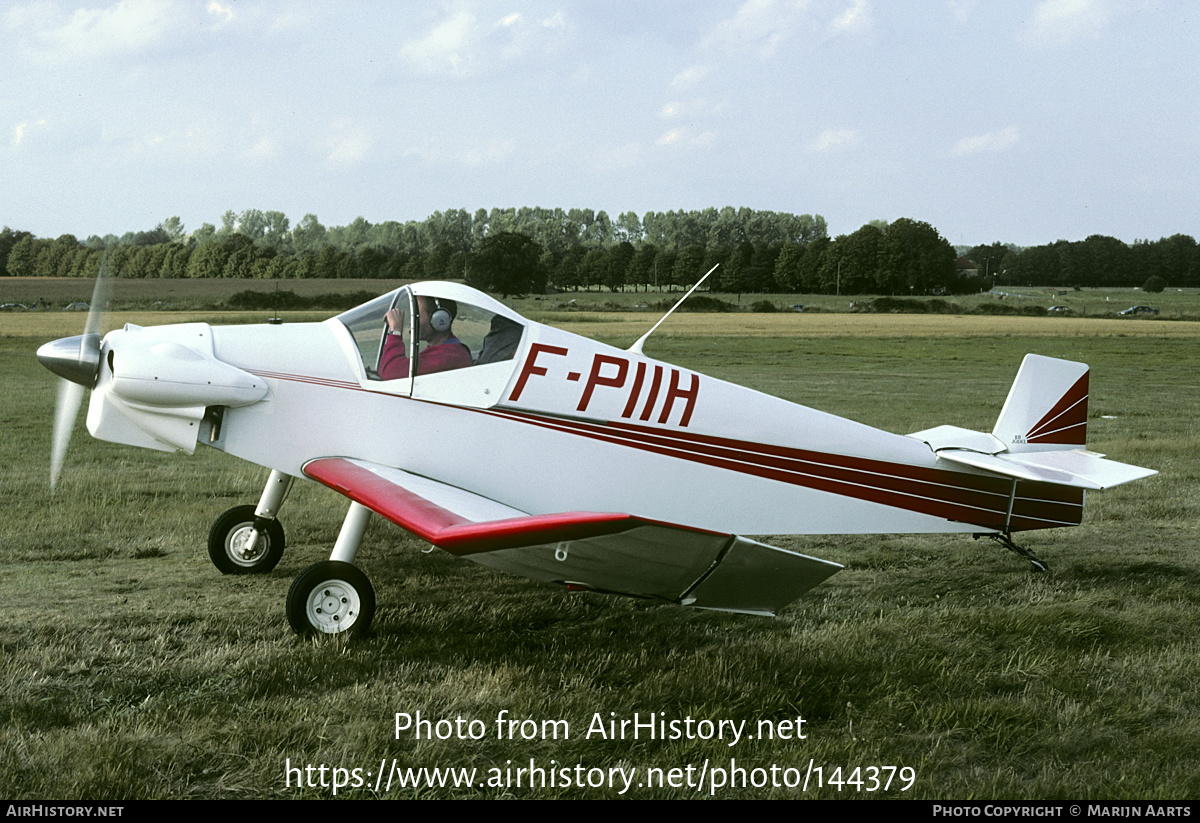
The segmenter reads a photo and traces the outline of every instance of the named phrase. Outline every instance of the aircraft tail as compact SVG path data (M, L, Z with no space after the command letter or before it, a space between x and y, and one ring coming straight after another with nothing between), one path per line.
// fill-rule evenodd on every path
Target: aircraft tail
M1089 389L1089 368L1086 364L1029 354L1023 361L993 430L992 434L1005 445L1009 453L1052 451L1084 447L1086 443L1087 417Z
M1024 359L991 435L950 426L943 426L909 435L925 442L943 459L1020 480L1047 483L1084 489L1103 489L1152 475L1156 471L1103 459L1103 455L1086 451L1089 368L1086 364L1029 354Z

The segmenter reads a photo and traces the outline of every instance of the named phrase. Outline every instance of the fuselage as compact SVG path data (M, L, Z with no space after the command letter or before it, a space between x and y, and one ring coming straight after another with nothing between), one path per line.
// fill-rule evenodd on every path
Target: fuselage
M1012 481L980 471L951 466L920 440L880 430L524 319L484 295L457 284L420 284L460 301L471 300L520 329L520 340L506 358L452 371L381 381L371 370L385 299L374 312L353 312L316 324L154 328L114 332L104 345L116 354L116 374L120 376L123 353L140 339L167 341L205 338L202 354L266 384L261 399L204 410L195 435L199 442L296 477L310 459L343 456L394 467L469 491L532 515L572 511L621 512L659 521L740 534L789 534L981 532L1078 524L1083 494L1024 481L1015 495ZM103 424L92 433L106 437Z
M295 476L309 459L342 455L392 466L462 488L532 514L583 510L625 512L652 519L744 534L801 534L993 531L1003 523L1011 487L1007 481L942 466L928 445L537 324L528 324L524 340L513 361L386 384L367 380L342 329L334 321L311 326L214 329L219 358L265 378L271 390L267 400L225 413L218 448ZM1046 525L1068 525L1076 514L1051 512Z

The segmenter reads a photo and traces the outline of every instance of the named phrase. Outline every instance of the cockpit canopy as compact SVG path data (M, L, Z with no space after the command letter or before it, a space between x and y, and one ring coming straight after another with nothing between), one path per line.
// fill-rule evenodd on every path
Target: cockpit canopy
M405 286L335 317L349 330L355 342L367 379L373 381L405 380L425 375L510 361L515 356L525 329L524 319L487 295L460 284L444 282L429 282Z

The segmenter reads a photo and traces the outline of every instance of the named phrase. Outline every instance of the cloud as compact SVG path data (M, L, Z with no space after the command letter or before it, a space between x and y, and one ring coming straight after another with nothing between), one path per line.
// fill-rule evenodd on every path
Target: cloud
M406 41L401 47L400 55L417 69L428 74L450 73L456 75L465 75L471 72L474 59L472 45L477 39L477 21L473 15L461 10L439 23L421 38Z
M952 154L959 156L966 156L983 153L996 153L1005 151L1017 144L1021 138L1017 127L1010 126L1004 129L980 135L964 138L956 142L952 149Z
M1058 45L1085 38L1097 39L1107 24L1110 16L1105 0L1043 0L1035 7L1032 17L1026 24L1025 31L1027 39L1037 45Z
M469 167L476 168L487 166L497 165L507 160L514 153L516 143L512 140L503 140L501 141L491 141L486 144L469 147L459 155L458 159Z
M853 4L829 24L829 31L831 35L838 35L842 34L855 35L869 32L874 26L873 10L868 0L854 0Z
M12 128L12 137L11 142L13 146L17 146L21 145L32 126L40 129L45 127L47 122L43 117L33 122L25 121L15 124Z
M539 47L553 48L556 39L570 28L561 12L542 21L530 21L518 12L510 13L490 24L480 22L471 12L461 10L452 13L422 35L405 41L400 48L400 57L422 74L462 77L474 76L496 64L519 59Z
M717 133L713 130L703 130L699 131L685 127L668 130L655 141L655 145L660 147L677 146L698 146L705 147L710 146L716 141Z
M327 162L339 165L351 165L356 164L364 160L372 147L373 141L369 130L364 127L351 125L343 122L334 124L334 133L325 141L330 150L326 158Z
M676 74L670 83L670 88L681 90L686 90L691 88L698 84L710 71L709 67L701 65L693 65Z
M206 7L206 11L220 22L227 22L232 21L234 14L232 5L228 2L224 5L214 0L210 0Z
M21 33L19 47L20 54L38 61L50 63L89 61L119 55L139 54L162 46L174 32L183 30L185 12L167 0L121 0L114 5L103 9L80 8L68 15L63 14L56 5L40 2L13 9L4 17L9 28Z
M724 104L711 105L704 98L695 98L685 102L681 101L669 101L664 103L659 111L659 118L666 120L681 118L696 119L720 114L725 108Z
M748 50L756 52L763 58L771 57L796 28L808 7L808 0L746 0L732 17L717 24L703 40L702 48L714 47L732 50Z
M849 129L837 130L829 129L822 132L805 146L808 151L821 153L841 150L855 147L861 143L861 136L859 130Z
M247 148L240 154L243 159L256 161L273 159L277 153L275 142L270 136L262 136L251 146ZM338 162L330 155L331 162Z

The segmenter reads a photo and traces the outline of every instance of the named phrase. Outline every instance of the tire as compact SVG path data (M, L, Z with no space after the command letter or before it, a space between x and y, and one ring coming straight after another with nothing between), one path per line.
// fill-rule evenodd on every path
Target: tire
M375 594L367 576L354 565L339 561L322 561L307 568L295 579L288 593L286 607L289 624L299 634L331 634L350 633L355 636L362 636L368 630L375 610Z
M278 520L259 520L260 532L254 547L250 550L246 545L248 536L255 523L255 505L243 505L228 510L215 521L210 531L208 542L209 556L215 567L224 574L263 574L271 571L281 559L285 546L284 530Z

